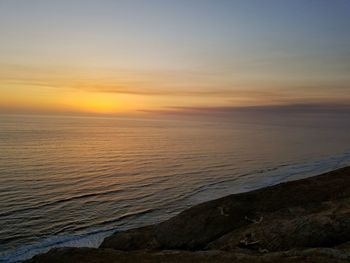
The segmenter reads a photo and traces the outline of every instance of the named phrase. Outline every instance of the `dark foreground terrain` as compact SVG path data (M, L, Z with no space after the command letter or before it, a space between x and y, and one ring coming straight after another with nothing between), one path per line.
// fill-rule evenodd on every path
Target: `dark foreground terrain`
M84 248L63 248L53 249L45 254L36 256L27 262L35 263L112 262L228 262L246 263L265 262L350 262L350 166L321 175L301 180L281 184L246 193L232 195L195 206L164 222L158 224L117 233L105 239L99 249Z

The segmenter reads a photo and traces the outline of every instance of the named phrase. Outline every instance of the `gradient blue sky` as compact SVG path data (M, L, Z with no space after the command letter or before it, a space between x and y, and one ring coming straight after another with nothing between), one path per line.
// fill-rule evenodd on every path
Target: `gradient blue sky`
M226 107L297 104L345 104L350 102L350 1L344 0L263 0L215 0L183 0L179 1L161 0L127 0L123 1L101 0L51 0L0 0L0 110L25 110L115 113L124 111L133 112L140 110L160 110L172 107Z

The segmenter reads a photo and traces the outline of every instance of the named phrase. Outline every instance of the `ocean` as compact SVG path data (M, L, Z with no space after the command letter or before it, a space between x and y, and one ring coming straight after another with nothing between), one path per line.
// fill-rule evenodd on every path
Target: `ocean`
M97 247L104 238L114 232L163 221L196 204L230 194L248 191L262 187L318 174L350 164L350 118L346 115L255 116L236 118L201 118L171 119L55 116L13 115L0 115L0 262L16 262L46 251L53 247L70 246Z

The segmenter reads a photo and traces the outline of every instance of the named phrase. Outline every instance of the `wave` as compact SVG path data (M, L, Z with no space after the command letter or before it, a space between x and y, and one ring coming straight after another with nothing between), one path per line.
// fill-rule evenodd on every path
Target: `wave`
M191 193L189 197L194 204L203 202L222 197L226 195L246 192L273 185L291 180L295 180L313 176L350 165L350 152L344 152L343 154L303 163L286 164L282 164L278 166L257 170L244 174L239 175L236 177L211 183L196 189Z
M0 263L12 263L22 261L33 257L38 254L44 253L48 251L53 248L60 247L98 247L102 242L104 238L112 234L116 230L110 229L106 230L99 230L91 232L86 234L74 235L59 236L55 236L45 239L38 243L25 246L21 247L14 251L10 252L5 252L0 255Z
M305 178L310 176L314 176L350 165L350 152L345 152L339 155L326 158L305 163L289 165L285 165L277 169L274 169L266 172L262 171L262 175L252 180L248 180L241 186L240 191L241 192L251 191L260 188L277 184L283 182Z
M120 189L116 189L118 190L112 190L108 191L91 193L73 196L68 198L61 199L49 202L49 203L42 204L36 205L33 209L32 205L31 207L13 210L7 212L1 213L0 214L1 217L9 216L20 212L30 211L44 208L49 207L60 204L73 201L75 200L84 199L91 197L108 195L112 193L119 193L124 191Z
M199 187L186 195L187 203L195 204L217 198L227 194L251 191L259 188L274 185L286 181L299 179L315 175L350 165L350 151L343 154L309 162L296 164L284 164L266 169L256 170L249 173L239 175L234 178L210 183L204 186ZM124 230L131 226L132 223L130 219L130 223L121 229L111 228L104 228L91 231L87 233L71 235L58 235L42 240L41 242L21 247L13 251L0 252L0 263L12 263L21 261L32 257L37 254L44 253L55 247L99 247L104 238L117 231ZM149 209L132 215L128 214L113 221L117 221L130 216L138 217L147 214L151 217L153 209ZM106 224L111 222L103 222L100 226ZM158 218L154 218L155 223ZM182 210L186 208L182 206ZM166 208L163 212L166 213Z

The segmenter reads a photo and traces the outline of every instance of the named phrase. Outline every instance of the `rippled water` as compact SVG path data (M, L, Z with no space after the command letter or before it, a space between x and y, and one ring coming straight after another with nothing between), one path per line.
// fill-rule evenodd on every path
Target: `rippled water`
M0 116L0 262L11 262L26 258L55 246L97 246L105 236L115 231L165 220L192 205L228 194L245 191L287 180L296 179L350 164L350 127L346 116L336 121L332 118L282 121L243 120L213 121L179 121L123 119L109 118L22 116Z

